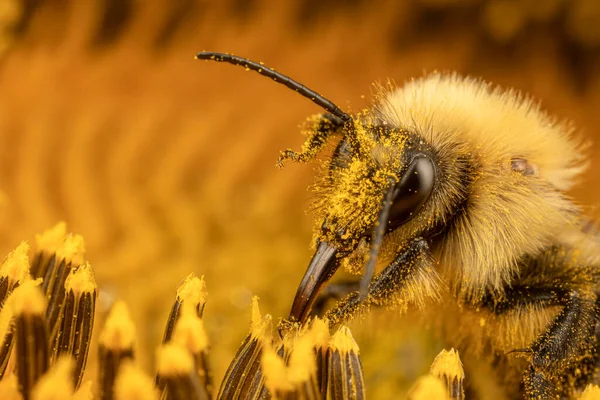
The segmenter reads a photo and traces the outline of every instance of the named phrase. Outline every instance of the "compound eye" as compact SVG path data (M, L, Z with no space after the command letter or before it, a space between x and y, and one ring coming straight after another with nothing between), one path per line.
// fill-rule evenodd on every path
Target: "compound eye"
M399 182L396 186L395 196L390 209L388 229L392 230L407 222L412 219L428 199L432 192L434 186L435 176L435 168L432 160L428 157L424 155L417 155L413 160Z

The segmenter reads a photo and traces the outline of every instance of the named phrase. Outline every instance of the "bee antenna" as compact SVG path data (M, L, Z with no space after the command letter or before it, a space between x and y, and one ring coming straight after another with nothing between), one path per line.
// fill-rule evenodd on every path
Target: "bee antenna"
M229 54L214 52L199 52L195 58L201 60L209 60L221 62L227 62L236 65L242 66L247 69L255 71L267 77L271 78L276 82L280 83L306 97L325 110L341 119L344 123L352 120L351 116L344 112L332 102L316 92L310 89L289 77L261 64L248 59Z

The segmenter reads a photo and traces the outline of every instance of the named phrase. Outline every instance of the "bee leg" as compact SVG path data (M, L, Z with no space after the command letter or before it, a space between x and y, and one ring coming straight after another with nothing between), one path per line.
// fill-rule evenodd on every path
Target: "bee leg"
M530 285L515 285L504 288L504 294L501 299L497 299L492 293L488 293L482 300L482 305L489 309L497 315L502 315L514 310L521 309L532 306L545 307L564 305L568 298L569 292L561 288L553 289L545 288L537 288Z
M344 123L339 117L329 113L323 113L310 117L308 121L308 127L305 131L307 138L300 152L294 152L291 148L281 152L277 163L279 167L283 167L283 163L286 159L290 159L295 162L303 163L313 159L324 146L332 135L343 127Z
M595 296L587 293L579 292L571 292L564 302L564 308L556 317L549 327L534 342L530 347L531 353L530 365L526 371L523 380L526 395L532 398L554 398L558 395L557 381L571 368L584 364L595 357L596 345L595 331L598 315Z
M503 300L494 303L490 297L484 298L483 304L491 309L495 314L500 315L512 310L534 305L544 307L559 305L564 306L563 310L558 314L546 330L523 352L529 355L530 363L523 376L524 387L527 398L540 399L554 398L569 388L564 386L574 384L560 380L571 371L579 370L578 375L587 375L590 371L585 371L586 365L595 358L596 348L595 330L598 319L598 309L596 303L596 296L587 291L567 291L561 288L553 289L548 287L542 288L527 286L516 286L506 290Z
M312 315L320 315L324 312L328 302L331 300L337 301L353 292L358 291L360 287L360 282L356 280L347 279L349 280L342 280L329 284L324 288L315 301L312 307L311 312Z
M418 276L428 279L432 271L428 254L429 246L423 238L417 238L409 245L407 249L398 255L394 261L374 277L370 284L367 298L362 302L359 290L355 291L339 302L324 315L329 322L330 326L334 328L352 319L363 309L375 305L384 305L393 303L395 296L405 288L410 281Z

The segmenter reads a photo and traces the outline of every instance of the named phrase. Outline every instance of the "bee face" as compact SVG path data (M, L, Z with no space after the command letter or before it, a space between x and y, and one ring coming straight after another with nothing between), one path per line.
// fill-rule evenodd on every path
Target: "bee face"
M331 159L326 162L322 178L312 187L316 198L314 207L318 220L323 222L318 242L324 241L337 246L340 253L346 253L356 247L363 239L370 240L384 206L388 208L385 231L390 232L400 227L417 215L434 191L436 180L436 162L432 151L418 136L400 128L388 125L364 112L354 123L337 147ZM384 201L389 191L391 200L386 206Z
M436 208L429 204L429 198L435 197L438 171L435 154L425 141L416 133L388 123L379 117L378 111L362 111L354 117L352 124L344 125L344 134L333 155L325 164L321 178L313 188L315 195L314 211L321 224L317 236L318 247L301 283L292 308L292 317L301 320L305 318L316 295L337 269L360 244L367 244L371 251L365 270L364 279L368 282L373 271L383 240L392 232L401 232L406 240L414 239L435 225L431 214Z

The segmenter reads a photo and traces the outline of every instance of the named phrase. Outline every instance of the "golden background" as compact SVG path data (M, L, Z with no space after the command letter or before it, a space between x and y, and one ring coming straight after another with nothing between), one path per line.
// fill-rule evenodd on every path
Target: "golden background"
M205 276L209 292L205 323L212 341L212 357L217 382L247 331L251 295L259 295L263 311L284 318L310 256L312 220L304 211L311 201L307 190L315 165L288 165L281 171L274 166L279 150L303 143L298 126L308 115L322 111L308 101L258 75L230 66L192 60L200 49L228 52L262 61L325 95L344 109L357 109L368 104L372 82L392 79L399 83L432 70L454 70L534 94L553 115L572 120L591 141L600 133L600 3L595 0L498 0L314 1L91 0L85 1L0 0L0 250L5 253L61 220L86 239L87 254L102 290L100 307L119 297L128 303L138 327L139 359L150 368L178 282L191 271ZM419 350L398 326L374 331L367 322L353 328L362 351L370 398L383 398L393 386L403 387L424 371L440 348ZM592 161L587 180L572 193L592 214L600 193L596 157L600 145L591 146Z

